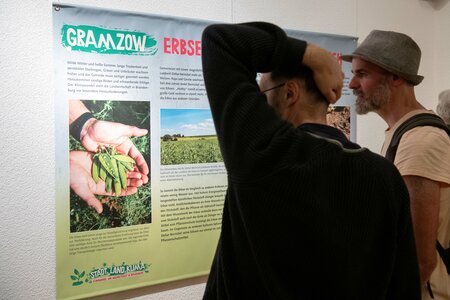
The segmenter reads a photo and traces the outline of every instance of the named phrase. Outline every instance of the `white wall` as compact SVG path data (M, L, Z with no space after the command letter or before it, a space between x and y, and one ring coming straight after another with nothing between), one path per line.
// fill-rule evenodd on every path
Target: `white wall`
M431 95L433 100L437 98L439 93L443 90L450 89L450 17L450 4L449 0L436 1L443 4L439 4L436 16L435 27L432 29L434 42L434 47L433 64L435 67L433 89ZM434 110L437 103L434 100L432 107ZM442 9L440 5L443 5Z
M51 1L22 1L2 0L0 6L0 102L2 106L0 115L0 299L55 299L55 203L54 105L53 92L54 86L52 52L52 29ZM362 40L373 28L403 31L410 35L421 45L423 54L420 73L425 76L424 82L416 89L417 97L429 108L435 108L438 93L443 89L450 88L450 34L450 5L447 0L435 0L434 5L424 0L324 0L318 1L296 0L192 0L188 1L176 0L108 0L77 0L62 2L76 4L160 14L230 22L261 20L274 22L285 28L359 36ZM120 293L97 299L201 299L204 287L204 278L200 278ZM357 141L375 151L380 149L383 139L384 122L374 114L358 118Z

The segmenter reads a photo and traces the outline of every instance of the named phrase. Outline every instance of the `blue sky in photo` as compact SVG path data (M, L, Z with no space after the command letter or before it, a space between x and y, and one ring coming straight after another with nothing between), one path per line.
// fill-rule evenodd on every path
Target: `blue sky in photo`
M168 134L172 135L175 134L180 134L186 136L216 135L211 113L209 109L161 109L160 113L161 129L161 136Z

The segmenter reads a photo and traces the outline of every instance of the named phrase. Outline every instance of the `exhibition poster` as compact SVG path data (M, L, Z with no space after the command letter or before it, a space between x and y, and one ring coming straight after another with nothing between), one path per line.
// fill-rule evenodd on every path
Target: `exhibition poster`
M78 299L199 276L208 275L220 231L223 205L227 184L226 172L220 152L203 81L201 62L201 33L210 21L70 5L53 4L55 88L56 160L56 281L57 299ZM287 30L288 34L322 45L340 59L342 53L350 53L356 45L356 39L351 37ZM329 109L329 123L343 130L350 139L355 139L353 98L346 87L339 105ZM350 70L344 70L348 79Z

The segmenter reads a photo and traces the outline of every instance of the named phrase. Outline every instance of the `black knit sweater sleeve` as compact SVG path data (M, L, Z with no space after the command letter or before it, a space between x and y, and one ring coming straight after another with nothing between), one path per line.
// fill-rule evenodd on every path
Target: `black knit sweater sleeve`
M286 137L287 133L293 129L291 125L278 118L271 107L267 104L265 95L260 92L256 79L257 72L269 72L275 68L284 68L297 67L301 64L306 47L306 42L287 37L286 33L275 25L267 23L257 22L238 24L217 24L208 26L203 32L202 41L202 55L203 71L206 88L222 153L228 172L232 174L239 170L242 176L258 173L264 170L256 170L254 167L275 160L267 158L277 153L283 145L283 140L290 141Z

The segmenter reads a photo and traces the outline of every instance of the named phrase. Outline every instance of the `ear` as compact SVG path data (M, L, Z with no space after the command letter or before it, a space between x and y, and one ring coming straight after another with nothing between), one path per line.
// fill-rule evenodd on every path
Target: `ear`
M405 80L397 75L393 74L392 75L392 82L391 82L394 87L397 87L401 85L405 82Z
M285 93L286 103L289 107L295 104L300 100L301 92L300 82L293 80L287 80L285 86Z

